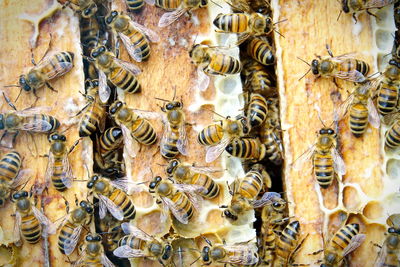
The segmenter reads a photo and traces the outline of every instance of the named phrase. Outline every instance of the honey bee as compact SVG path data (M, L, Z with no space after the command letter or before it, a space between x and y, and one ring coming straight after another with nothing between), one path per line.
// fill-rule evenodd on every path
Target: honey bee
M230 245L224 244L212 244L208 239L204 238L208 245L209 246L204 246L201 252L201 256L202 265L211 265L213 262L216 263L232 264L234 266L256 266L259 261L259 257L257 252L257 248L255 243L242 243Z
M158 27L165 27L173 23L186 13L190 13L194 10L198 8L206 7L208 4L208 0L156 0L155 3L156 6L167 10L172 10L174 11L164 13L161 17L158 23Z
M221 155L225 148L229 146L232 140L236 137L240 137L246 135L249 131L247 119L244 116L240 115L235 118L236 119L231 119L229 116L215 124L209 125L199 132L198 137L198 142L202 145L207 146L206 155L206 162L208 163L213 161Z
M49 109L45 107L37 107L29 108L19 111L17 111L16 107L11 102L9 98L3 93L3 95L6 101L14 110L9 112L0 114L0 130L5 130L0 140L0 144L5 147L12 148L19 131L24 131L30 133L49 133L53 132L59 128L60 123L57 119L52 116L44 114L38 113ZM14 133L12 135L7 133Z
M160 143L160 152L163 157L169 159L176 157L180 153L183 155L187 155L187 142L185 115L183 111L183 102L175 101L171 100L173 101L168 102L162 107L162 111L165 112L164 125L164 131L163 136Z
M88 50L90 50L97 46L100 41L100 26L96 18L95 17L91 17L86 19L81 17L80 24L81 38L81 42L84 48Z
M87 188L91 190L99 200L99 216L101 220L105 217L107 210L118 220L130 220L134 219L136 214L136 210L132 200L128 195L131 191L132 182L125 178L121 178L111 181L97 175L93 175L87 184Z
M389 125L391 125L389 129L386 131L385 136L385 144L386 148L393 149L397 149L400 145L400 138L398 132L399 134L400 128L400 113L398 112L394 112L396 113L391 113L386 115L384 118L384 122Z
M259 132L260 137L260 141L265 145L266 149L266 155L270 161L277 165L281 164L283 160L283 147L281 138L280 133L279 121L276 120L271 113L274 113L271 108L267 117L267 118L261 126Z
M123 43L127 51L131 58L138 62L143 62L141 61L147 60L150 54L150 46L148 40L154 43L159 41L159 37L156 33L133 21L129 16L120 14L115 10L110 12L110 13L105 19L106 24L117 34Z
M107 86L107 79L114 85L119 88L129 93L136 93L140 91L140 85L138 81L135 76L141 72L139 68L132 64L125 61L119 60L111 51L107 51L106 47L102 45L95 48L91 52L91 58L90 60L94 61L98 71L99 79L99 95L100 99L103 103L107 102L109 98L111 93L111 89Z
M379 128L380 124L380 118L372 99L372 93L371 91L372 83L368 81L358 85L354 91L339 107L338 112L339 117L335 119L337 121L341 119L348 110L349 112L349 126L352 132L355 137L361 137L365 131L368 124L368 122L375 128Z
M346 169L345 164L343 160L337 150L336 134L334 130L330 128L324 127L319 132L316 143L306 151L294 162L293 166L295 170L299 170L303 164L311 158L313 163L314 174L320 186L325 189L329 187L332 183L334 178L337 174L339 175L343 175L346 173Z
M88 234L85 238L85 243L83 248L83 252L78 260L74 264L74 266L97 266L114 267L115 265L109 260L105 254L104 248L102 244L102 237L98 234Z
M355 14L358 12L366 10L367 13L371 15L375 16L374 14L370 13L369 9L380 8L381 8L394 3L396 1L392 0L342 0L341 3L342 11L345 13L352 13L354 19L357 23L357 20Z
M292 263L293 258L295 254L302 244L305 239L299 242L300 232L300 225L299 221L295 220L288 224L282 232L278 239L276 241L276 248L275 252L276 258L274 262L274 266L282 267L287 266Z
M247 54L255 60L260 63L267 66L269 65L273 65L275 62L274 50L272 46L268 40L265 40L260 38L254 37L248 42L247 47Z
M261 143L258 138L235 138L226 146L225 150L231 155L235 157L256 161L260 161L266 157L267 149L266 145Z
M178 159L174 159L169 161L166 169L166 173L175 180L181 183L184 183L196 185L203 187L205 190L199 193L203 198L208 199L212 199L218 196L220 191L220 186L208 175L212 172L218 171L208 167L197 167L190 165L186 163L181 163Z
M378 89L377 108L379 113L384 116L392 112L396 109L399 97L400 75L400 67L397 59L390 59L389 64L380 78L378 78L378 86L377 91Z
M60 232L58 238L58 247L61 253L66 255L70 255L75 249L78 242L80 238L82 229L90 224L94 210L92 204L86 201L81 201L78 206L77 199L76 202L77 208L70 212L69 211L69 205L67 201L66 202L67 215L61 222L61 227Z
M163 266L168 266L171 261L174 251L172 246L168 242L161 240L155 238L149 235L140 229L128 223L122 223L121 226L123 230L126 235L119 240L118 245L119 247L113 251L114 255L121 258L148 258L153 260L157 260Z
M155 143L157 139L156 132L151 124L145 119L138 115L136 110L134 111L126 106L125 104L120 101L116 101L110 106L109 113L114 119L117 124L121 128L123 136L125 147L128 153L131 157L135 157L137 148L135 140L136 141L144 145L151 145ZM145 115L147 116L151 114L150 113Z
M388 227L388 234L382 246L377 259L375 263L374 267L394 266L398 266L400 263L400 223L399 225L400 219L400 214L394 214L389 216L387 220Z
M369 65L365 62L361 60L353 58L351 54L346 54L334 57L333 54L328 45L326 45L327 50L330 57L323 57L318 56L318 59L312 60L311 65L305 61L304 62L310 66L310 69L304 74L302 78L311 70L313 74L317 77L331 77L358 83L365 82L366 78L365 76L369 73Z
M273 87L273 82L271 77L269 73L264 66L256 61L252 60L248 60L244 65L242 72L245 78L245 90L248 90L253 93L257 93L262 95L266 97L275 94L275 90Z
M100 102L98 97L99 89L99 84L98 80L87 80L86 82L87 94L83 96L85 96L87 103L81 111L79 111L77 115L83 114L79 123L79 136L84 137L89 136L96 132L98 128L102 132L104 131L105 117L106 112L105 109Z
M195 205L198 205L199 201L195 197L196 195L189 194L189 192L195 193L199 191L204 188L197 187L193 185L174 184L170 181L163 181L160 176L156 176L149 184L149 192L157 195L160 199L166 214L168 214L168 209L178 221L183 224L188 224L192 218L195 210Z
M21 235L22 235L25 241L32 244L39 242L42 236L45 238L50 234L52 234L54 229L53 225L45 215L32 204L30 199L31 195L26 191L18 191L12 195L12 200L15 204L16 211L15 214L15 219L14 232L16 243L19 243Z
M242 68L241 62L237 59L233 57L228 55L221 49L214 46L209 45L208 41L204 41L199 44L194 44L189 51L189 55L192 63L197 67L197 79L196 90L204 91L207 89L210 82L210 75L232 75L237 74L241 72Z
M365 235L359 233L360 228L359 224L354 223L352 224L348 224L344 226L336 232L327 245L324 249L324 255L322 267L339 267L345 257L359 247L365 239Z
M229 206L223 212L224 216L233 221L237 220L239 215L243 214L244 212L255 208L259 208L270 203L280 196L278 193L272 192L268 192L264 193L260 200L256 200L258 195L262 190L265 191L271 187L271 179L269 175L266 171L264 166L260 164L254 164L244 177L234 183L233 194L231 202Z
M107 213L105 217L101 220L99 222L98 226L98 230L102 233L103 239L103 246L105 247L106 251L114 251L118 246L118 242L123 235L123 233L121 227L121 222L114 218L111 214Z
M71 4L75 7L73 9L77 12L79 12L83 18L89 18L91 17L97 12L98 8L96 4L93 0L68 0L67 4Z

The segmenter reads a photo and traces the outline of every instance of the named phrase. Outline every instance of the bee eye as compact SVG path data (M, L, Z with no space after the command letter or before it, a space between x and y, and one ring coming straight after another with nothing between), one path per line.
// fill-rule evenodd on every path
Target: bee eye
M101 241L102 239L100 235L96 235L98 236L94 237L94 240L97 241Z
M91 235L87 235L86 237L86 241L92 241L93 239L93 237Z
M81 201L80 204L81 207L85 208L87 205L85 201Z
M334 130L330 129L328 130L328 134L334 134Z
M23 197L28 197L28 192L26 191L25 190L22 194Z
M157 183L158 182L162 181L162 178L159 176L158 175L155 179Z
M149 185L150 190L151 189L154 189L156 185L156 183L155 182L151 182Z
M93 182L89 182L87 185L87 188L91 189L92 187L93 189L93 184L94 186Z
M61 137L60 135L60 139L63 141L66 141L66 137L63 135Z
M325 129L321 129L319 132L319 134L325 134L326 132L326 130Z
M93 208L92 207L88 207L84 210L86 210L86 212L90 214L93 213Z
M169 110L170 110L174 108L174 105L169 103L169 104L166 105L166 109Z
M20 198L20 194L18 193L14 193L16 194L13 194L12 198L15 199L19 199Z

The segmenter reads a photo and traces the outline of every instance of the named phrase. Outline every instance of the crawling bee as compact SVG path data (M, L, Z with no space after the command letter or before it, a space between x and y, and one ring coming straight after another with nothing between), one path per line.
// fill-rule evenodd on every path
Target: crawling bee
M398 266L400 263L400 257L399 259L400 251L400 214L393 214L387 218L387 225L389 226L388 230L388 234L382 246L374 265L375 267L394 266Z
M12 148L16 138L20 131L24 131L30 133L49 133L53 132L59 128L60 123L57 119L52 116L44 114L38 113L45 110L49 110L49 108L43 107L29 108L19 111L17 111L16 107L11 102L9 98L3 93L3 95L6 101L14 110L9 112L0 114L0 130L4 130L4 132L0 139L0 144L5 147Z
M206 162L211 162L218 158L229 144L231 143L234 138L239 137L246 135L249 131L247 120L244 116L239 115L234 119L231 120L229 116L224 119L219 121L219 123L209 125L199 132L198 137L198 142L202 145L207 146L206 157Z
M53 234L54 229L53 225L45 215L40 211L32 204L30 199L31 195L26 191L18 191L12 195L12 200L15 204L16 211L15 216L15 223L14 232L16 243L19 243L21 235L22 235L25 241L31 244L34 244L40 241L41 237L47 238L48 234Z
M276 258L274 262L274 266L280 267L284 267L292 265L292 263L294 267L296 265L292 262L295 255L305 239L300 242L300 225L299 221L295 220L288 224L282 232L278 239L276 241L276 248L275 252Z
M128 223L122 223L121 226L123 230L126 235L119 240L118 245L119 247L114 250L113 253L116 256L122 258L149 258L154 260L158 260L159 263L164 266L168 266L171 261L173 253L173 248L170 243L162 240L157 239L149 235L140 229Z
M384 122L388 125L390 125L389 129L386 131L385 136L385 147L389 149L395 149L399 147L400 145L400 138L398 132L399 134L400 128L400 113L398 112L394 112L396 113L391 113L385 116L384 118Z
M78 206L77 199L76 202L77 208L70 212L68 203L66 200L66 205L67 215L61 222L61 227L60 232L58 238L58 247L61 253L66 255L70 255L75 249L77 244L80 239L82 229L90 224L94 210L93 206L89 202L85 201L81 201Z
M74 11L80 13L83 18L89 18L91 17L97 12L98 8L96 4L93 0L68 0L67 4L72 4Z
M206 7L208 4L208 0L156 0L155 5L166 10L172 10L174 11L164 13L161 17L158 23L158 27L165 27L173 23L186 13L190 13L194 10L198 8Z
M268 148L267 148L266 144L261 143L258 138L246 138L243 137L239 138L235 138L227 145L225 149L230 155L243 159L247 159L253 161L260 161L266 157Z
M148 40L152 42L159 42L159 37L156 33L133 21L129 16L120 14L115 10L110 12L110 13L105 19L106 24L117 34L123 43L127 51L131 58L138 62L144 61L149 58L150 52L150 46Z
M182 183L197 185L202 187L206 189L199 193L202 197L208 199L212 199L218 196L220 191L220 187L210 176L210 172L216 172L212 168L204 167L196 167L186 163L181 163L178 159L174 159L169 162L166 169L166 173L175 180Z
M337 150L336 132L333 129L324 127L319 132L316 143L306 151L298 158L296 160L293 165L294 169L299 170L303 164L311 158L313 163L314 174L319 184L323 189L327 188L331 185L336 174L340 175L344 175L346 172L346 170L344 162Z
M238 74L242 70L242 66L240 61L233 57L226 54L222 49L209 45L209 41L204 41L199 44L194 44L189 51L189 55L192 63L197 67L197 79L196 90L205 91L208 87L210 80L210 75L231 75Z
M374 14L370 13L369 9L381 8L394 3L396 1L392 0L342 0L341 3L342 11L345 13L352 13L354 19L357 23L356 14L357 13L365 10L368 14L375 16Z
M378 89L377 107L379 114L384 116L390 113L395 111L397 107L399 97L400 77L400 66L399 61L396 57L391 59L382 76L378 78L378 84L377 91Z
M352 132L354 136L358 137L362 136L366 129L368 122L375 128L379 128L380 124L380 120L378 112L376 109L372 99L372 93L371 91L372 83L368 81L358 85L354 91L340 106L338 110L338 118L335 118L335 121L339 121L344 115L349 110L349 125Z
M114 267L115 265L109 260L105 254L104 248L102 244L102 237L98 234L88 234L85 238L85 242L83 247L83 251L79 259L74 264L74 266L97 266Z

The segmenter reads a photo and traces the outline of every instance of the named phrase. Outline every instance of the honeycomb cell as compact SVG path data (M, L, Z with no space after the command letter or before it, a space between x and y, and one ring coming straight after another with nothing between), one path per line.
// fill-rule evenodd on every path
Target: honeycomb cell
M391 32L379 29L379 30L376 31L376 46L381 50L387 51L391 49L393 41L393 36L392 38Z
M376 219L382 216L383 210L382 204L376 201L371 201L365 206L363 210L363 214L366 218L371 219Z
M359 206L362 204L360 198L356 189L350 186L346 186L343 190L343 199L344 199L343 203L347 210L350 211L354 211L359 212L361 207Z
M172 245L173 247L175 252L173 258L173 262L174 262L176 266L191 266L191 264L197 260L200 255L200 250L198 249L197 248L195 243L193 239L177 238L172 241Z
M399 179L400 175L400 160L395 159L391 159L387 161L386 168L386 173L387 173L389 178L394 179Z
M135 206L141 207L144 208L148 208L152 206L154 201L150 193L149 192L141 191L143 192L136 193L131 196Z
M207 215L206 221L211 229L218 226L218 225L222 225L224 222L224 218L220 215L222 214L222 210L218 209L212 209L214 210L210 210Z
M237 80L233 77L225 77L227 78L219 79L219 80L216 87L219 88L220 91L225 94L230 94L237 90L238 83L237 85Z
M155 210L143 215L136 219L136 226L138 227L145 232L152 235L156 236L163 235L169 231L171 223L169 219L159 210ZM159 223L162 222L164 223Z
M393 5L390 5L383 8L379 9L375 12L372 12L376 15L377 19L375 20L378 27L385 28L394 28L393 11Z
M346 211L342 210L337 210L339 211L334 212L329 215L329 220L330 228L339 229L344 223L347 219L348 218L348 214Z

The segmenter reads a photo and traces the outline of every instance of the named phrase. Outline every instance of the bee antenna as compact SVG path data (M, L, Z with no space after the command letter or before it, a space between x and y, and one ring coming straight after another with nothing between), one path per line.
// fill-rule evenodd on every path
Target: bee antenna
M7 95L6 97L6 95L3 91L2 93L4 98L10 107L13 108L16 112L17 110L15 106L11 101Z
M297 57L297 58L306 64L311 67L311 66L308 62L303 59L299 57Z
M277 33L282 37L285 38L285 36L280 33L280 32L275 29L273 30Z
M318 117L324 128L326 128L326 126L321 117L319 112L317 112Z
M337 22L338 21L342 13L342 11L341 9L337 18Z
M169 102L169 100L164 99L156 97L155 98L155 99L166 102Z
M223 7L217 3L212 0L210 0L212 3L216 5L222 9Z
M7 87L20 87L21 89L21 86L19 85L7 85L3 87L9 88Z
M200 236L202 237L209 246L213 246L212 245L211 241L201 234Z
M284 22L288 20L287 18L284 19L274 23L272 24L274 25Z
M209 109L204 109L211 112L223 118L227 118L226 117L221 115L221 114L218 113L213 110Z
M197 262L201 257L201 254L197 259L190 264L190 266L191 266Z
M174 101L176 96L176 86L174 86L174 93L172 101Z
M305 74L301 76L298 80L299 81L305 77L311 70L311 67Z
M160 166L164 167L168 165L167 164L155 163L159 166Z

